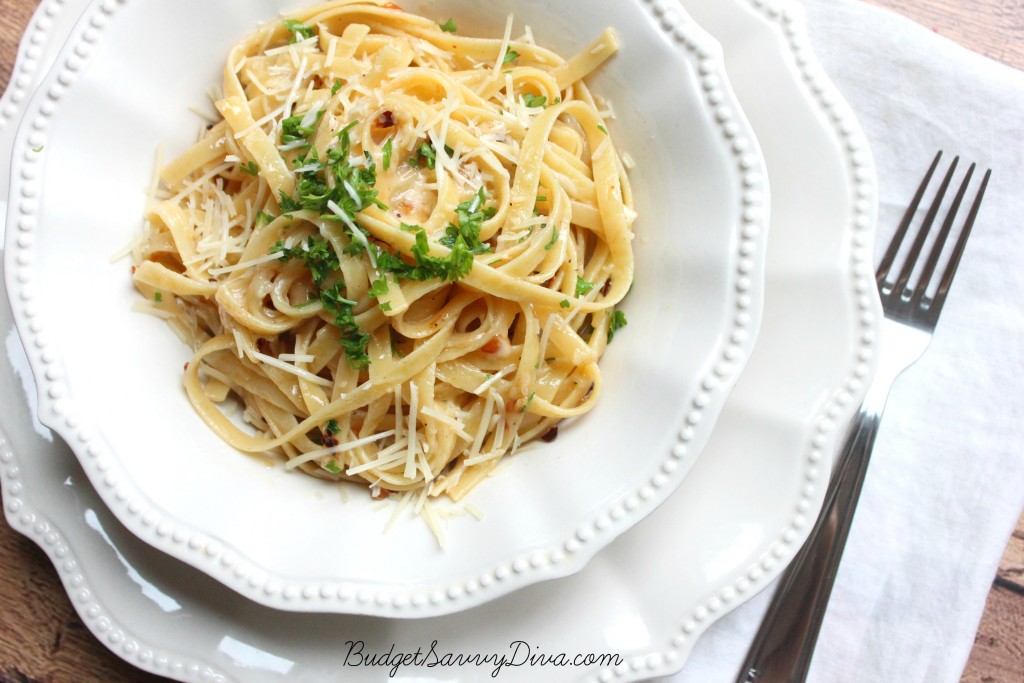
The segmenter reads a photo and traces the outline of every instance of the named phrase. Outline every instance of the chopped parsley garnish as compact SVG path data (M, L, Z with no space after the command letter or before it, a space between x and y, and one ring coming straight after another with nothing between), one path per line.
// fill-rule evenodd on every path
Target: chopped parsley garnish
M369 334L362 330L356 323L353 310L356 303L342 297L342 283L337 282L331 288L321 291L320 298L325 311L334 316L334 322L341 332L342 336L340 343L344 350L350 366L357 370L367 368L370 362L367 352L367 347L371 339Z
M295 167L294 172L298 174L304 174L312 172L317 172L323 170L326 166L325 162L320 160L315 149L308 146L306 154L297 156L292 162Z
M323 466L326 470L334 474L339 474L343 471L336 463L334 460L330 460Z
M255 218L255 225L258 226L262 224L270 224L276 217L264 211L261 210L256 213Z
M340 265L338 257L328 241L324 237L310 235L304 246L286 247L283 242L277 242L271 249L270 254L283 253L282 261L286 262L293 258L302 259L311 272L313 280L317 285L321 285L330 275L339 269Z
M516 60L520 55L517 51L513 50L507 50L504 58L502 64L506 65Z
M341 430L336 419L330 419L326 425L325 430L328 433L332 435L337 435Z
M422 227L402 225L403 230L415 232L415 242L411 249L415 261L413 265L398 256L384 250L377 254L377 269L381 272L391 273L400 278L417 281L425 281L435 279L454 282L464 277L469 273L473 265L473 254L460 234L456 239L447 257L436 257L431 255L427 236ZM372 288L383 293L387 291L379 280L372 283Z
M557 228L554 228L552 234L550 241L544 246L545 250L550 250L556 243L559 237L559 232Z
M323 213L327 211L328 207L327 203L331 197L331 188L322 180L314 175L308 175L299 180L296 184L296 190L299 198L298 201L302 208Z
M390 292L390 288L386 277L380 277L373 281L368 291L368 295L379 300ZM391 302L379 302L378 306L382 312L388 312L392 311Z
M281 141L283 145L289 145L295 143L308 143L308 139L315 131L323 115L323 110L317 110L312 116L308 113L289 117L282 120L281 129Z
M564 299L559 304L561 308L566 308L566 309L571 307L571 303L568 299Z
M624 313L619 310L615 310L610 313L610 323L608 331L608 342L611 342L616 332L626 326L628 322Z
M415 153L409 159L409 164L418 169L424 165L430 170L436 169L436 149L428 142L422 142L417 149ZM444 147L445 152L449 157L454 154L454 150L446 144Z
M441 244L450 248L454 248L460 236L466 247L474 254L486 253L490 251L490 246L481 242L479 237L483 222L492 218L498 212L495 207L484 208L486 196L482 185L477 194L469 200L458 205L456 209L456 223L449 223L445 230L445 236L440 239Z
M547 100L546 96L540 96L529 93L525 93L522 97L524 104L529 108L542 108L546 106Z
M575 286L576 297L579 298L584 296L594 289L595 284L585 280L581 277L577 277L576 288Z
M318 297L325 311L334 317L334 324L341 330L342 337L340 342L352 369L362 369L370 365L366 349L371 337L359 327L355 320L353 310L356 303L343 297L344 281L337 281L329 288L323 290L323 285L329 276L337 272L340 266L339 258L327 240L320 236L310 236L304 246L287 247L281 242L276 243L269 253L282 253L284 262L293 258L302 259L310 271L313 279L320 291Z
M290 161L295 167L296 183L293 195L280 191L278 202L282 215L303 211L319 213L321 220L340 222L352 242L343 249L346 254L360 254L370 250L371 261L376 261L377 276L371 283L368 295L379 300L389 293L389 276L408 280L454 282L463 278L472 270L475 254L490 252L490 246L480 241L481 225L496 214L497 208L485 207L486 195L483 187L473 197L457 206L455 220L446 227L438 243L451 250L444 257L432 256L427 235L423 227L402 225L402 229L416 234L411 250L412 262L371 242L369 233L354 221L358 213L372 205L387 208L378 198L376 166L372 155L364 149L361 159L352 159L350 131L358 122L352 121L335 134L336 141L325 150L323 159L308 141L318 127L323 111L311 111L301 116L289 117L282 122L281 142L290 149L304 150ZM340 343L351 367L358 370L366 368L370 362L367 349L371 337L356 324L354 309L358 303L345 298L345 281L339 276L340 256L328 240L315 234L302 243L289 247L278 241L270 253L281 253L283 261L299 258L310 271L318 290L312 300L318 300L341 333ZM425 140L409 160L416 168L425 163L431 169L436 168L437 150ZM387 138L382 147L382 165L386 171L393 161L393 138ZM273 216L259 212L257 220L274 220ZM390 310L390 302L379 302L381 310ZM455 152L445 145L447 155Z
M597 126L600 131L606 135L609 133L604 125L599 125Z
M43 151L44 147L45 146L41 145L40 146L32 148L33 153L39 153Z
M279 204L282 214L289 214L302 209L302 205L291 197L282 190L281 189L279 197Z
M412 248L416 264L409 275L402 274L410 279L421 280L437 279L454 282L466 276L472 268L473 262L473 255L460 234L456 239L449 255L444 258L434 257L429 254L429 245L425 231L421 230L416 233L416 241Z
M457 31L457 26L453 19L449 17L448 21L442 24L439 24L440 29L445 32L453 33Z
M408 162L411 167L415 168L419 168L421 164L420 161L422 155L420 153L418 149L417 152L413 154L408 158ZM433 154L433 151L431 147L430 153Z
M531 392L528 397L526 401L520 411L521 413L525 413L529 407L532 403L535 396L535 392Z
M335 95L339 92L343 85L342 81L339 79L335 79L331 89L331 96Z
M160 291L154 293L154 301L157 303L162 303L163 299L163 298L162 292L158 292Z
M298 161L301 165L296 186L297 199L282 194L281 210L286 213L301 209L318 212L324 219L342 221L351 235L355 214L371 205L375 205L383 209L387 207L377 198L376 181L376 167L371 155L365 151L363 157L364 163L356 166L350 162L351 144L349 132L357 122L352 122L340 130L336 135L338 143L328 149L324 161L318 158L314 148ZM354 253L359 251L359 244L365 240L354 240Z
M393 327L390 330L390 335L391 339L390 344L392 356L396 358L404 358L405 354L401 347L404 338L395 331Z
M294 43L316 36L315 29L303 23L293 19L286 19L282 22L292 35L290 43Z
M255 161L251 161L240 165L239 167L242 171L250 175L255 176L259 175L259 166Z
M389 290L389 286L386 278L382 277L373 281L368 291L369 295L378 299L388 294Z

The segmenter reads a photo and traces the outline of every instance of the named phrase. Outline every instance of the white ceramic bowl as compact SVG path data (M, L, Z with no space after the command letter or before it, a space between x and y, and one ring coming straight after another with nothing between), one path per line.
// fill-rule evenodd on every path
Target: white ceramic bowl
M601 548L654 510L679 485L703 448L728 393L751 351L760 320L768 200L763 159L728 84L717 44L678 11L662 14L663 3L499 0L480 6L470 0L406 3L406 9L443 20L452 15L464 32L498 34L514 9L517 30L527 23L541 43L569 55L610 24L618 30L625 48L592 81L593 89L613 102L618 118L609 126L618 146L637 161L631 176L637 199L636 280L624 308L630 321L602 361L606 390L596 410L562 430L557 441L517 455L503 471L475 489L469 500L485 512L484 520L454 519L446 530L450 549L441 552L422 524L401 524L382 534L389 515L363 495L344 501L332 485L261 464L227 447L198 420L181 389L181 366L190 353L159 321L130 311L135 298L126 263L108 259L138 229L155 148L165 142L169 156L190 142L197 125L187 106L203 102L232 43L294 3L266 0L238 3L227 0L109 0L91 5L29 106L15 144L4 270L11 304L39 388L40 418L68 441L103 500L134 534L258 602L282 609L421 618L471 607L530 583L574 573Z

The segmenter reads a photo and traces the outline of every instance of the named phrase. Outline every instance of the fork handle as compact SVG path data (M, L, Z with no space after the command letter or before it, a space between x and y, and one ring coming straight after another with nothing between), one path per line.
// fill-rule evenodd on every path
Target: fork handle
M804 683L806 677L862 487L884 405L887 388L879 399L865 401L854 421L839 454L819 518L807 541L784 573L741 670L737 683Z

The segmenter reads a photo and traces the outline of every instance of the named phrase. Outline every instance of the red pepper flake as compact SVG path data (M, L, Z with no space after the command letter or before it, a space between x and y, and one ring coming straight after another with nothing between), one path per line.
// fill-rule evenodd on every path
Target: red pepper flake
M558 427L554 426L543 435L541 436L541 440L546 443L551 443L557 438L558 434Z
M494 337L483 345L481 348L481 351L488 354L492 354L496 353L501 349L502 345L500 340L498 337Z
M383 500L389 497L391 492L388 490L380 488L370 488L371 498L374 500Z
M389 110L384 110L378 117L375 122L376 127L383 128L391 128L395 126L395 122L393 112Z

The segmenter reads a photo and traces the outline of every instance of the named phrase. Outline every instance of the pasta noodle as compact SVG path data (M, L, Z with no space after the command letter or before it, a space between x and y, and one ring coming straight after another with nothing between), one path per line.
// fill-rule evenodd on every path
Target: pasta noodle
M602 389L598 360L623 316L615 310L632 283L632 198L624 167L606 131L602 112L582 80L619 49L611 29L568 61L524 38L511 39L512 18L502 39L464 38L452 21L440 25L382 2L339 0L311 7L261 28L231 50L215 105L220 115L190 148L160 169L142 234L134 246L134 284L155 311L195 350L183 376L186 393L202 420L227 443L244 452L283 455L287 466L324 479L362 481L376 498L395 493L459 500L523 443L554 437L557 422L591 410ZM241 427L230 406L242 406Z

